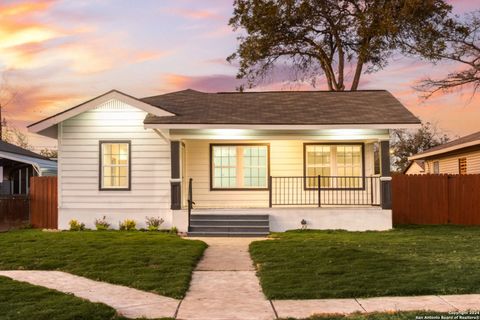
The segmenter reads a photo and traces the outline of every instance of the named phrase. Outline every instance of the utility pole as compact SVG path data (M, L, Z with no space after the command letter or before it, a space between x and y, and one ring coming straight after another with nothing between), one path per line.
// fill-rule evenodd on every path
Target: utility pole
M2 110L2 106L0 102L0 141L3 141L3 125Z

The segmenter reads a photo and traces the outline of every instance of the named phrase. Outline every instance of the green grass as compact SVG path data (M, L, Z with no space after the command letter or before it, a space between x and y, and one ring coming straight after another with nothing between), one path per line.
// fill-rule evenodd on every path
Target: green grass
M73 296L65 294L55 291L21 282L14 281L0 276L0 319L28 320L32 319L41 320L66 320L75 319L77 320L86 319L92 320L125 319L117 315L114 309L99 303L92 303Z
M251 255L257 267L264 293L271 299L299 299L389 296L400 296L438 294L463 294L480 292L480 227L439 226L416 227L400 227L388 232L303 231L296 231L274 234L275 240L253 242L250 246Z
M92 279L136 288L175 298L183 298L188 288L192 272L207 245L200 241L185 240L177 236L159 232L127 232L109 231L101 232L93 231L52 233L35 230L19 230L0 234L0 270L12 270L16 269L33 270L60 270Z
M357 313L349 315L329 315L313 316L309 318L302 320L415 320L417 316L420 317L431 316L429 317L436 316L438 317L443 316L448 316L448 313L440 313L420 311L416 311L414 312L406 312L384 313L371 313L363 314ZM285 320L293 319L294 318L289 318Z

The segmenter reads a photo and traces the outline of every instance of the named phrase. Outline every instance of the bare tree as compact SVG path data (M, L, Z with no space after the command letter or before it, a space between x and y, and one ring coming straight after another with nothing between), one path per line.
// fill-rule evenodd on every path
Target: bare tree
M8 76L7 72L4 72L1 77L0 84L0 141L3 141L17 145L21 147L29 150L33 149L29 142L28 136L20 130L12 125L10 123L5 116L6 107L13 103L17 97L17 91L10 84L8 80Z
M394 168L399 171L403 171L408 165L408 157L424 151L441 144L448 142L451 138L439 129L436 125L427 122L422 124L421 128L415 131L401 129L392 131L392 163Z
M462 68L448 73L444 78L434 79L429 77L420 81L415 88L422 93L424 98L427 99L437 92L448 92L456 88L460 89L466 86L472 86L474 95L480 86L480 10L468 14L461 19L458 19L456 23L445 25L441 33L444 37L445 49L434 52L421 47L417 48L416 51L424 51L425 56L434 61L450 61L457 62Z
M5 110L8 105L14 101L17 95L15 90L13 90L8 81L7 72L3 72L0 81L0 141L3 141L7 135L8 128L6 119L4 115L5 114Z

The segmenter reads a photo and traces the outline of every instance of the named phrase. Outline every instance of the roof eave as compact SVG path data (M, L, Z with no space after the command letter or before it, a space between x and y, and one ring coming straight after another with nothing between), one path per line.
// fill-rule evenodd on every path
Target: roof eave
M189 123L152 123L144 122L144 127L147 129L266 129L264 130L272 129L277 130L286 129L290 130L327 129L415 129L420 127L420 123L395 123L367 124L369 123L361 124L353 124L355 123L347 124L253 124L231 123L218 124L210 123L199 123L195 124Z
M116 99L145 111L156 116L176 116L174 114L156 106L154 106L132 96L116 90L112 90L108 92L61 112L27 126L29 132L38 133L51 127L54 126L63 121L95 107L112 99Z
M433 151L430 152L428 151L409 157L408 160L412 161L415 160L430 158L430 157L443 154L473 146L480 145L480 139L461 144L456 145L454 146L448 147Z

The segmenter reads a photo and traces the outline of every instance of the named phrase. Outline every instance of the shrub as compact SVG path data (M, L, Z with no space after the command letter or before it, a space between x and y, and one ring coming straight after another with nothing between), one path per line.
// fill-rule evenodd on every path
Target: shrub
M96 229L100 231L101 230L108 230L110 226L110 225L106 220L106 216L102 216L104 217L101 219L96 219L95 222Z
M158 231L160 226L164 221L162 218L150 217L146 217L146 224L149 231Z
M134 220L126 219L124 221L119 223L119 230L126 231L131 231L136 230L136 223Z
M70 227L70 231L81 231L85 230L85 225L84 223L80 223L78 220L74 219L72 219L69 223Z
M170 231L171 234L178 234L178 231L177 226L176 228L175 226L171 228Z

